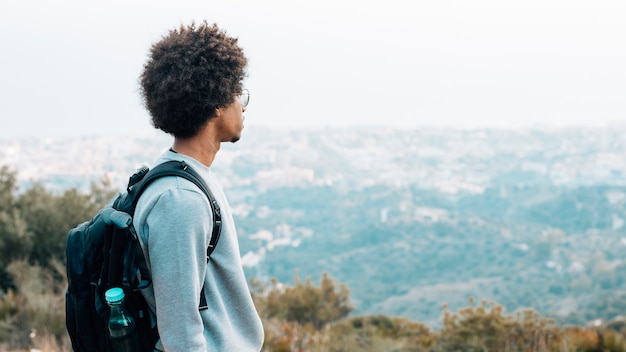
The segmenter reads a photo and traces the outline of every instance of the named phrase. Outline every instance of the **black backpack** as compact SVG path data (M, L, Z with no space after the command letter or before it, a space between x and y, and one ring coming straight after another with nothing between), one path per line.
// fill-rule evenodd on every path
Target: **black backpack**
M107 328L109 310L104 297L105 291L112 287L122 287L125 293L125 304L136 322L143 351L152 351L159 337L156 326L152 326L148 305L139 290L150 285L151 280L145 259L132 220L137 202L144 189L153 181L164 176L180 176L192 182L206 194L212 209L214 225L210 242L207 252L207 262L218 241L221 230L221 215L219 206L203 179L189 166L183 161L167 161L150 170L146 167L142 167L130 177L126 193L120 194L111 207L104 208L93 218L69 231L66 244L68 288L66 294L66 325L74 351L111 351ZM201 292L199 309L207 309L205 295Z

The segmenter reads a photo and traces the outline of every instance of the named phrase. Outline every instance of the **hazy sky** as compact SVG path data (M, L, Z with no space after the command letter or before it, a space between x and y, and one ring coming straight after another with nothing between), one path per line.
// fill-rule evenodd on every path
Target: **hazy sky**
M150 46L170 30L193 20L214 22L238 38L249 59L249 76L245 83L251 93L251 102L246 115L246 125L323 126L369 125L416 126L457 126L461 127L590 124L626 121L626 0L575 0L452 0L405 1L329 0L137 1L19 0L0 4L0 138L34 135L39 136L79 135L128 130L152 130L138 92L138 78Z

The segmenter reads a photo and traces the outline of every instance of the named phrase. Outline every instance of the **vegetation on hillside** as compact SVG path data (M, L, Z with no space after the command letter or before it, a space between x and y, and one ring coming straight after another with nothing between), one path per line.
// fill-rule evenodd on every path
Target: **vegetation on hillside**
M441 329L441 304L446 301L453 310L463 308L469 295L498 302L512 311L529 307L562 323L581 325L595 319L611 320L626 311L626 262L623 255L626 244L624 219L626 212L626 186L585 186L570 188L552 186L492 187L479 194L450 194L414 187L387 187L378 185L355 190L343 190L325 185L302 187L279 187L263 192L249 192L237 204L245 204L249 211L235 219L239 227L242 253L256 253L264 260L246 269L249 275L268 279L272 276L285 283L290 280L294 270L318 280L321 271L327 271L351 288L357 314L376 314L380 312L407 317Z
M432 352L455 351L626 351L626 324L622 321L592 327L576 326L565 326L530 309L507 314L502 306L493 302L469 300L468 306L453 312L443 305L441 329L435 330L424 324L404 318L381 315L352 315L355 308L350 299L350 290L346 285L338 283L328 273L323 273L318 286L308 277L302 281L296 272L292 285L274 279L267 282L252 280L250 285L256 305L265 327L265 351L428 351ZM93 186L89 194L83 194L74 189L55 194L36 184L23 193L17 195L15 171L2 167L0 171L0 351L25 351L36 349L46 352L70 351L70 344L65 330L64 293L66 285L64 244L68 229L88 219L115 194L105 182ZM611 307L616 313L621 312L623 305L616 304Z

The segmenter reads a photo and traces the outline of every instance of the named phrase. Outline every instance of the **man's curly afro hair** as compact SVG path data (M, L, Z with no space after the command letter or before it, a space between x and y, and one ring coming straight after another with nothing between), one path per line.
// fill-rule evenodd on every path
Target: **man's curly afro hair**
M177 30L172 30L151 48L150 55L140 79L142 96L145 104L152 117L152 124L157 128L176 137L183 138L193 137L215 114L217 108L225 107L234 102L236 95L242 92L242 81L246 74L247 60L237 42L237 38L230 37L215 24L209 25L205 21L198 26L194 23L188 26L182 26Z

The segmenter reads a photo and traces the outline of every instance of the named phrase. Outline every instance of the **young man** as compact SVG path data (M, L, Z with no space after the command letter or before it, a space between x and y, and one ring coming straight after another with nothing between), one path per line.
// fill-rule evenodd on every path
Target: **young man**
M263 328L252 301L242 267L236 230L231 211L224 193L210 168L222 142L236 142L240 138L243 127L243 117L249 96L242 86L247 61L235 38L230 37L215 25L205 23L183 26L170 32L152 47L141 78L141 88L145 104L151 115L153 125L174 137L173 146L157 160L157 164L170 160L183 160L203 177L221 207L222 226L220 239L207 264L206 254L213 228L212 211L207 198L197 186L187 180L177 177L162 177L149 186L138 202L134 220L152 275L153 284L143 292L154 314L160 336L156 349L160 351L260 351L263 341ZM199 310L200 292L205 294L209 309Z

